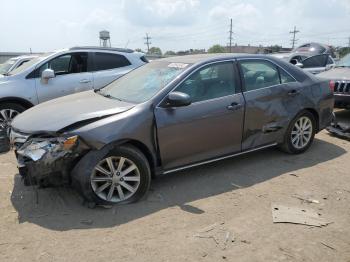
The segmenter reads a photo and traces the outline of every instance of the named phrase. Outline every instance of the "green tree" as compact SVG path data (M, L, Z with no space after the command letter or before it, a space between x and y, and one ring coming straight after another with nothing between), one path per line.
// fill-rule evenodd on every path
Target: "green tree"
M215 45L214 45L208 49L208 53L225 53L226 51L225 47L222 46L218 44L217 44Z
M151 47L149 50L149 54L162 55L162 52L160 48L158 47Z
M173 56L177 54L173 51L169 50L170 51L166 51L164 55L169 56Z
M350 53L350 47L343 47L339 49L339 55L341 59L343 57L349 53Z

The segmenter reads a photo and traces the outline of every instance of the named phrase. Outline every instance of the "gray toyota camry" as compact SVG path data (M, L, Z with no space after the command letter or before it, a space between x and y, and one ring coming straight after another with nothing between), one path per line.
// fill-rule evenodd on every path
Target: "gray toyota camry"
M248 55L225 54L221 55L197 55L167 58L154 61L129 73L101 89L71 95L46 102L26 111L14 119L10 136L18 160L19 172L26 185L46 186L72 184L88 202L102 204L137 202L147 192L153 175L168 173L270 147L278 146L286 152L293 154L302 153L311 146L315 134L330 124L332 118L333 100L332 83L318 79L296 67L279 59L262 55Z

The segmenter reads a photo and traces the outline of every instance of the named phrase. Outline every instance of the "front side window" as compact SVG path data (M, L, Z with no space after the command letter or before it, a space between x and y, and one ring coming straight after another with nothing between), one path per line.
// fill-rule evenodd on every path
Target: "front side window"
M234 67L232 62L226 62L207 66L201 69L194 73L184 81L181 85L176 88L176 91L181 92L188 94L191 98L191 102L197 102L221 97L234 94L236 89L236 82L234 78Z
M88 57L88 53L74 53L72 54L68 54L57 57L42 65L39 69L39 71L37 77L40 77L42 72L46 69L52 69L55 73L57 75L61 75L75 73L80 73L87 72Z
M123 67L131 65L129 61L125 56L117 54L107 53L95 53L94 62L95 67L95 71L107 70L112 69Z
M278 70L276 66L271 63L267 61L259 61L253 60L251 61L241 61L240 63L243 75L244 82L246 91L250 91L259 89L280 84L280 79Z
M281 69L279 69L281 81L282 84L294 82L296 82L296 80L291 76L283 70Z

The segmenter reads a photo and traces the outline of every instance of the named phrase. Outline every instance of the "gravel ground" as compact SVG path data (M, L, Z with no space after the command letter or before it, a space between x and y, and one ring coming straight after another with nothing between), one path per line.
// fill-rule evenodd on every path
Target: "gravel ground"
M15 157L12 152L0 155L0 261L184 261L350 261L350 143L331 136L324 130L316 136L315 142L308 152L301 155L291 156L274 149L270 149L157 178L152 182L151 191L145 200L135 204L113 207L109 209L101 208L89 209L83 206L81 198L69 188L38 189L38 199L32 188L24 187L17 173ZM318 227L283 223L273 224L271 210L272 204L300 207L314 210L331 223L323 227ZM292 196L296 195L317 200L320 203L307 203ZM350 112L340 111L337 117L350 120Z

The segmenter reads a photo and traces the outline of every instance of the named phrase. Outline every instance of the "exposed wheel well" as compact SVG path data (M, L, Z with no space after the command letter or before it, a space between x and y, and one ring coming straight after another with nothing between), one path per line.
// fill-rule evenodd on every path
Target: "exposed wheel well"
M30 109L28 108L35 106L32 103L24 99L15 97L9 97L5 98L2 98L0 99L0 103L11 103L18 104L26 108L26 109Z
M145 146L142 142L135 140L125 140L127 141L122 141L124 142L118 145L122 145L129 144L135 147L141 151L145 156L147 159L149 163L152 174L152 176L154 175L155 171L156 160L154 158L152 154L146 145Z
M312 113L313 117L314 116L316 123L316 132L320 131L319 130L319 116L316 110L311 108L306 108L305 110L311 113Z

